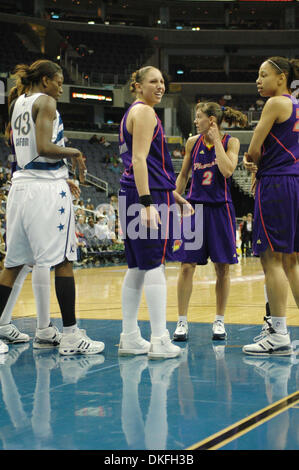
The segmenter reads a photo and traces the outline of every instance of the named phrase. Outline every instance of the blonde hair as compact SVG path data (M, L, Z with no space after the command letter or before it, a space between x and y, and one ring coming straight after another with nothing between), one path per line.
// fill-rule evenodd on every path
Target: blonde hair
M145 66L132 73L131 77L130 86L130 90L132 94L135 94L136 92L136 83L142 83L146 75L150 70L155 69L157 68L153 66Z
M205 114L210 117L210 116L214 116L216 118L218 127L220 127L221 123L224 121L230 125L237 124L241 127L246 127L248 121L246 115L239 111L227 106L222 106L215 102L202 102L197 104L196 111L201 110Z

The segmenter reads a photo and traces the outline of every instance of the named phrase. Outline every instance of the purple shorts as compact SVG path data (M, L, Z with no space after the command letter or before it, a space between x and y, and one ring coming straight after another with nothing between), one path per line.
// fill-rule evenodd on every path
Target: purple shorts
M202 246L198 249L188 249L186 235L189 232L183 228L183 251L179 253L179 261L186 263L196 263L200 265L206 265L210 256L211 262L218 263L234 264L238 263L238 259L236 249L236 238L235 211L232 203L216 204L208 204L198 205L198 210L193 203L192 204L195 209L195 214L191 216L191 229L193 233L198 233L201 229L198 217L196 224L196 211L201 210L200 205L203 209L202 226ZM183 220L183 226L187 223L187 218ZM190 238L188 235L188 243L190 243Z
M161 220L158 230L149 229L141 225L139 216L140 212L139 196L136 188L122 187L119 192L119 214L122 233L125 245L125 251L127 263L129 268L137 267L142 270L147 270L155 268L167 261L177 261L178 252L182 249L181 230L181 226L180 217L176 208L172 191L167 191L151 190L151 194L155 205L159 212Z
M253 233L253 252L257 255L265 251L269 246L272 251L286 253L299 252L299 176L292 176L283 175L281 176L263 176L258 182L256 190Z

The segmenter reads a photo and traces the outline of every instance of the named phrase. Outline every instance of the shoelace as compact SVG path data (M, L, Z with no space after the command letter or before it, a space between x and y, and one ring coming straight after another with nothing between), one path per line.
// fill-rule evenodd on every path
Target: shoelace
M258 342L259 341L265 337L270 333L270 328L272 328L271 321L266 317L264 317L265 324L263 325L262 330L259 335L258 335L254 338L254 342Z
M177 329L179 330L180 329L187 329L187 323L181 320L180 320L177 325Z

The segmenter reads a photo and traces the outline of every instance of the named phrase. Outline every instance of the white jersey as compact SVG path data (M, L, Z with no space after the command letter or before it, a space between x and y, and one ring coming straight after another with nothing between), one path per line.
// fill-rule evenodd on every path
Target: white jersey
M32 117L32 110L35 100L44 93L37 93L29 96L22 95L16 100L13 111L11 122L13 143L15 151L17 165L17 169L13 174L12 182L17 181L24 181L28 179L68 179L68 173L66 160L49 158L38 155L36 141L35 124ZM56 117L53 123L52 142L59 146L64 146L63 123L58 111L56 109Z

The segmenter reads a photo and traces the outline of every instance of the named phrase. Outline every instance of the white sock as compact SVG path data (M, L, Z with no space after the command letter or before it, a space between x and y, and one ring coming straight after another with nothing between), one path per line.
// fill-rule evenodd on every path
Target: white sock
M122 313L123 317L122 324L122 333L128 334L136 331L138 326L137 321L139 306L140 304L144 280L145 273L146 272L137 268L132 268L127 270L123 283L122 288Z
M268 297L267 293L266 284L264 284L264 292L265 302L268 303Z
M38 266L34 266L32 273L32 286L35 299L36 306L37 312L37 329L43 329L48 327L50 323L50 268Z
M151 331L153 337L160 337L166 332L166 314L167 294L167 290L164 265L161 265L157 268L146 271L144 281L144 287L146 299L150 317Z
M6 305L0 318L0 326L6 325L10 323L12 318L12 313L18 298L24 282L28 274L32 269L30 266L24 265L20 271L14 283L13 287Z
M63 327L63 334L71 334L76 333L76 332L78 329L78 327L76 323L75 325L74 325L67 327Z
M286 317L273 317L272 315L272 326L276 333L282 334L286 334L287 332Z
M187 316L183 316L179 315L178 320L178 321L182 321L183 323L187 323Z
M224 323L224 315L218 315L218 313L215 317L215 321L219 321L218 320Z

